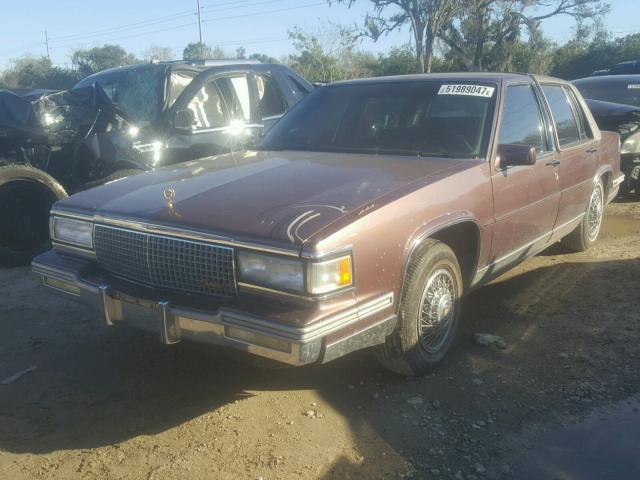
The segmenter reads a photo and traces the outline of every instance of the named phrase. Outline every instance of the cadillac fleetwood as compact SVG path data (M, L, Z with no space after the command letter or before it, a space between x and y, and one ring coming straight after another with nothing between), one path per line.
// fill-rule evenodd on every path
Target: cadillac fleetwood
M587 250L599 236L605 205L613 199L624 177L620 172L619 134L600 131L577 88L562 80L519 74L437 74L348 81L322 86L291 109L252 149L196 160L119 180L72 196L53 205L50 226L54 249L35 258L33 268L49 289L96 306L105 325L128 323L156 333L167 344L188 340L233 348L293 365L328 362L356 350L374 346L381 364L404 375L423 375L447 354L460 323L462 296L557 241L574 250Z

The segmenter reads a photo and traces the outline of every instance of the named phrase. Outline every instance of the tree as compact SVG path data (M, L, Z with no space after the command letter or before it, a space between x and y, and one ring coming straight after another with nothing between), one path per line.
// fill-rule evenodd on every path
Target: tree
M598 21L608 10L608 5L599 0L468 0L465 4L440 32L439 36L450 50L467 69L473 71L488 70L505 70L511 63L514 52L524 32L534 36L539 35L540 26L543 21L553 17L564 15L572 18L582 25L591 21Z
M268 55L259 53L254 53L249 56L249 59L254 60L256 60L263 63L279 63L277 59Z
M373 69L376 76L402 75L414 73L416 68L416 55L410 44L399 47L395 47L390 50L388 54L379 54L377 61Z
M198 42L193 43L189 43L183 51L183 60L191 60L224 59L225 55L224 51L219 47L213 47L213 48L206 44Z
M640 34L632 34L624 37L613 39L605 32L599 32L590 43L585 44L577 39L572 40L562 47L557 48L553 54L553 67L551 71L552 75L568 79L574 79L587 76L596 70L606 69L621 62L640 58Z
M413 36L416 59L416 69L418 73L430 72L432 68L435 41L443 27L449 23L460 7L460 0L370 0L373 5L374 13L367 15L364 26L361 30L360 34L371 38L375 41L382 36L398 29L407 24L410 25ZM351 7L357 0L333 0L339 3L344 3ZM392 9L396 11L389 16L385 15L387 11Z
M175 59L175 55L172 49L168 47L164 47L155 45L151 45L143 54L143 58L148 61L171 61Z
M132 54L126 52L121 46L105 44L101 47L96 47L89 49L79 49L74 51L72 55L72 63L76 69L80 72L81 76L84 77L103 70L120 66L134 64L140 61Z
M296 27L294 30L289 32L289 36L293 43L296 53L288 58L291 67L304 77L313 82L320 82L324 83L339 80L345 77L344 73L340 68L336 54L332 49L325 49L317 36L307 34Z
M13 61L11 68L3 73L0 77L0 87L5 88L44 88L58 90L70 89L81 78L78 72L64 68L53 67L49 58L44 57L24 57Z
M236 49L236 59L238 59L242 60L246 59L246 50L245 48L241 46Z

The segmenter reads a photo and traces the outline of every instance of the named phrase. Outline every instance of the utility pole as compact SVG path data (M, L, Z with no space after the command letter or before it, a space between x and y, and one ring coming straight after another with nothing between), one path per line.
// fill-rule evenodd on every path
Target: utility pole
M201 13L200 0L197 0L197 14L198 18L199 36L199 40L200 56L201 60L204 60L204 50L202 40L202 30Z
M44 31L45 39L46 52L48 60L51 61L49 43L48 34L46 30Z

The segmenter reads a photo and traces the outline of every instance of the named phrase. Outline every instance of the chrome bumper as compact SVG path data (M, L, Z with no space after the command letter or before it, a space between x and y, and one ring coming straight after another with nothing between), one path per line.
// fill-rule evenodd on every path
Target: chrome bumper
M83 275L83 271L91 262L86 260L61 256L52 251L37 257L32 264L33 272L41 276L45 286L66 297L97 308L105 325L112 326L123 322L144 330L157 333L164 344L174 344L184 340L229 347L255 355L296 366L329 361L356 350L382 343L395 327L396 318L392 310L394 297L391 293L327 319L305 327L296 327L277 323L222 307L213 312L192 309L175 305L167 300L156 301L131 296L116 290L98 275ZM346 329L353 331L359 321L377 314L383 319L332 342L327 342L327 337Z

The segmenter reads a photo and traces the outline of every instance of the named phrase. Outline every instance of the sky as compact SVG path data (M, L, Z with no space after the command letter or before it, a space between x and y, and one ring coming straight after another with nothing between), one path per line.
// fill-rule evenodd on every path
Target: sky
M103 0L99 2L71 0L35 0L25 1L3 0L2 15L0 22L0 69L9 66L12 59L26 55L46 55L45 30L49 39L50 53L53 64L69 67L72 50L115 43L140 56L152 45L170 47L178 59L186 43L198 41L198 29L196 11L197 0ZM287 32L297 26L307 31L319 31L321 25L329 21L345 26L361 24L372 3L366 0L358 0L352 8L341 5L330 5L324 0L201 0L202 32L204 42L213 46L219 46L231 54L240 46L244 46L248 53L264 53L278 58L293 51ZM640 32L640 24L637 19L638 0L609 0L611 12L605 20L605 27L617 36ZM375 42L365 39L360 47L375 52L386 52L393 46L410 43L410 30L406 28ZM573 35L573 21L565 16L549 20L543 24L544 32L554 40L562 43Z

